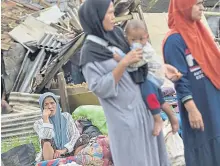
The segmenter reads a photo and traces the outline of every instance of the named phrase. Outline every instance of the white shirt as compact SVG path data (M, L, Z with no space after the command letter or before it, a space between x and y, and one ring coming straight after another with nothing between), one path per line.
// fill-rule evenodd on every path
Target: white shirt
M73 119L69 113L65 112L61 114L67 119L67 128L66 133L67 131L67 137L70 142L69 142L64 146L66 147L69 153L73 151L74 146L77 140L80 136L80 134L75 124ZM55 137L54 129L53 124L49 123L43 123L43 119L38 119L34 124L34 129L38 135L40 143L40 145L41 147L41 139L51 139ZM40 151L37 156L36 159L37 162L42 160L42 146L41 148L40 146Z

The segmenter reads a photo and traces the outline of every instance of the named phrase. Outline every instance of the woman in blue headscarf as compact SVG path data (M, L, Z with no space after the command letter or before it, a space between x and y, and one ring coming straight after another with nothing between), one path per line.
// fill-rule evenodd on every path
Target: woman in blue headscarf
M35 122L34 125L34 129L37 133L38 134L41 145L41 150L36 159L36 161L46 160L50 160L52 159L61 157L73 152L75 143L80 136L79 132L70 114L66 112L61 113L61 109L58 101L56 96L52 93L48 92L43 94L42 94L39 99L40 109L41 107L42 113L42 118Z

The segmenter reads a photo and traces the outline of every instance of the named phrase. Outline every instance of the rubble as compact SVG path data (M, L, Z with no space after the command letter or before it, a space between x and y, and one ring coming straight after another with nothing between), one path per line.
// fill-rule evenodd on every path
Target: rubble
M8 44L11 41L20 43L27 51L23 54L23 61L19 61L15 72L17 76L10 81L14 84L7 87L7 93L12 92L18 92L33 93L37 92L40 93L54 78L57 73L80 48L85 37L79 21L78 12L79 7L82 1L77 0L65 2L64 8L60 8L61 1L55 4L51 1L51 4L45 5L49 8L44 8L44 6L46 1L35 1L15 0L11 0L8 2L2 2L3 13L2 15L4 18L9 17L13 21L10 28L6 28L5 24L3 24L4 34L2 39L4 42L4 50L14 49ZM129 0L119 0L115 2L117 14L121 16L126 16L135 6L139 4L139 1ZM123 17L126 19L117 19L122 23L133 17L130 14L129 18ZM7 14L11 12L13 15ZM54 17L51 19L51 14Z
M10 36L8 34L12 29L19 25L21 21L20 18L21 17L27 15L25 14L30 14L34 12L34 10L27 8L17 3L10 1L4 1L2 2L1 3L1 14L2 12L1 19L1 50L6 50L6 52L10 48L12 43L14 43L14 42Z
M23 22L9 32L9 35L15 40L24 46L27 50L27 51L21 66L20 71L17 76L17 78L14 82L13 88L11 88L12 91L25 92L29 93L34 92L33 86L40 85L40 82L44 80L42 74L48 74L50 70L51 70L55 67L57 62L58 62L62 59L63 55L76 41L82 34L76 35L77 33L73 32L72 34L68 33L57 33L60 31L51 26L30 15L29 14ZM58 69L62 67L63 64L59 65ZM53 25L59 22L53 21ZM45 18L41 14L41 19ZM35 54L35 58L34 56L29 54ZM34 82L38 81L37 84ZM19 71L19 68L16 70Z
M2 25L3 33L2 38L4 50L10 49L9 43L14 41L8 36L10 35L15 41L20 43L26 49L26 53L24 55L22 64L15 65L20 67L16 68L16 72L17 78L12 80L14 83L13 87L9 86L7 92L13 91L17 92L36 93L34 92L40 93L46 86L49 87L51 79L52 81L57 73L80 48L84 39L82 28L79 22L78 11L79 7L82 2L78 0L70 1L61 1L66 3L64 8L60 8L59 2L54 4L53 0L45 9L44 6L46 1L36 1L14 0L12 1L2 2L2 10L3 8L2 16L4 20ZM124 26L127 20L134 18L144 20L142 9L139 0L117 0L115 3L115 12L117 16L116 21L120 25ZM158 1L152 0L147 3L149 8L152 8ZM6 23L11 26L10 27L6 27ZM52 14L54 18L50 18ZM9 17L11 22L11 25L9 21Z

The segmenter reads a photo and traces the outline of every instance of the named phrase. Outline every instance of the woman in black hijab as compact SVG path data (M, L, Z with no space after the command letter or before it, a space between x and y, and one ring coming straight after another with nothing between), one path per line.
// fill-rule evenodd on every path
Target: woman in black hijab
M87 35L86 40L82 48L80 63L82 67L83 74L89 87L89 89L97 95L101 104L104 109L107 121L111 152L113 158L114 166L168 166L169 164L162 132L158 137L152 137L153 124L153 120L152 116L146 107L142 99L139 86L133 82L126 69L129 65L139 61L141 58L142 50L134 50L129 52L129 47L124 37L123 31L118 27L114 27L114 7L111 0L86 0L80 8L79 13L80 21L86 35ZM127 54L120 62L116 62L113 58L112 52L107 49L107 46L115 46L119 48Z

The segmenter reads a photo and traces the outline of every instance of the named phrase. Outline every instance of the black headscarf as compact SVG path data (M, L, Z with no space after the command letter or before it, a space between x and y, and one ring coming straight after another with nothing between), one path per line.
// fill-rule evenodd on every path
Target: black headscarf
M79 11L79 16L80 22L86 35L90 35L89 34L97 36L107 41L109 46L115 46L121 49L124 53L128 53L130 50L129 46L126 40L125 41L124 31L119 27L115 27L113 31L109 31L107 32L105 31L102 23L109 6L112 1L110 0L86 0L80 8ZM80 66L82 66L90 62L99 62L107 60L113 58L113 53L103 46L89 40L86 40L81 50L80 62ZM148 70L147 64L143 66L137 69L137 71L131 72L130 75L134 82L137 83L141 83L145 80Z
M79 11L79 16L80 22L86 35L90 35L89 34L97 36L103 39L107 42L108 42L109 46L116 46L126 53L129 51L129 46L125 39L123 31L120 27L115 27L113 31L105 31L102 23L109 6L111 2L111 0L86 0L80 8ZM106 60L113 58L113 53L103 46L89 40L86 40L82 48L81 53L80 62L80 66L81 66L89 62L93 62L96 61L98 62Z

